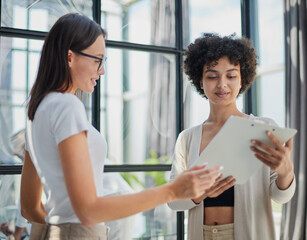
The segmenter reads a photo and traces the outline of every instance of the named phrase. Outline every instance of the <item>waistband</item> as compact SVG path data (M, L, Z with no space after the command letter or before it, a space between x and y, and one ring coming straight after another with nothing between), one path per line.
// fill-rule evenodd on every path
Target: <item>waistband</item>
M54 225L48 224L32 223L31 233L30 236L30 240L34 240L57 239L94 239L107 240L107 237L109 229L106 225L96 225L87 227L79 223L70 223L58 224Z
M210 231L210 232L214 230L215 228L217 231L232 230L234 229L234 223L229 224L215 225L214 226L204 225L203 224L203 229L206 231Z

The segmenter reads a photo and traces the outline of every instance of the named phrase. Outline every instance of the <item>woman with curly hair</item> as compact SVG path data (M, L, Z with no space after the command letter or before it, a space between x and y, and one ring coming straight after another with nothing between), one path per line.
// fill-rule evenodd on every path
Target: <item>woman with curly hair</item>
M270 240L275 239L274 225L272 214L271 199L279 203L285 203L291 199L295 190L295 179L291 157L293 137L283 145L272 133L267 132L267 136L276 147L270 147L259 141L253 140L251 144L251 149L255 154L256 158L265 163L245 184L235 185L236 180L231 176L224 178L220 176L212 187L204 193L201 197L169 203L170 208L177 211L189 210L188 239L193 240L227 239L246 240ZM183 131L178 137L173 158L171 177L171 182L183 171L194 165L206 147L222 127L228 118L232 115L244 118L258 120L275 124L271 119L246 114L239 111L236 102L237 97L248 89L254 80L256 73L257 57L250 40L233 35L222 37L216 34L205 34L189 45L185 53L184 70L192 84L200 95L209 100L210 108L209 116L202 124Z

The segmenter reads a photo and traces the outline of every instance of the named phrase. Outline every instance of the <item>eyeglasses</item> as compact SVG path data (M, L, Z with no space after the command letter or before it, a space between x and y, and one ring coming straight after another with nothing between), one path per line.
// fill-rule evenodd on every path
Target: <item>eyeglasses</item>
M100 72L103 67L104 66L107 59L107 57L100 58L95 56L91 55L78 51L74 51L74 52L83 56L89 57L95 59L99 61L99 65L97 71Z

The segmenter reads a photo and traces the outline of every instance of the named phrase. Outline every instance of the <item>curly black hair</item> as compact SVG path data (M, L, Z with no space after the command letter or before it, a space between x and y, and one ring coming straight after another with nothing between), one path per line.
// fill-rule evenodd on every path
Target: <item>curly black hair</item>
M250 40L244 37L239 38L234 34L222 37L220 35L213 33L204 33L202 37L198 38L188 46L185 52L186 59L184 61L184 70L188 77L191 83L196 89L199 94L207 98L200 84L203 76L203 69L205 65L210 66L216 65L219 59L226 56L228 57L231 64L240 65L240 69L242 85L239 94L245 92L250 86L254 80L256 74L257 56Z

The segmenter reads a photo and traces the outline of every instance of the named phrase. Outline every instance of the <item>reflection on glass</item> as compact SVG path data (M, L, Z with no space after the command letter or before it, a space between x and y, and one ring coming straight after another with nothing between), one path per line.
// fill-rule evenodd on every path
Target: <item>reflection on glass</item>
M164 239L173 240L177 239L176 232L176 212L171 210L166 204L164 204L146 212L135 215L128 218L106 223L111 228L110 233L110 239ZM138 192L146 188L161 185L167 182L169 178L169 172L129 172L127 173L105 173L103 178L104 184L104 195L120 195L134 192Z
M15 38L1 37L0 42L1 53L0 56L0 135L0 164L18 164L22 163L21 159L17 156L20 156L20 149L16 149L14 143L14 136L20 131L24 130L26 119L26 102L29 90L30 90L35 79L41 48L43 41L22 39ZM20 140L24 143L24 135L22 135Z
M259 32L259 45L260 65L265 67L272 66L280 64L284 64L284 30L283 11L284 5L278 0L267 1L263 0L258 0L258 9L259 14L258 18ZM274 11L271 10L274 9ZM274 31L271 30L274 29Z
M1 27L8 27L24 29L40 31L48 31L58 18L67 13L72 12L78 12L86 15L87 16L92 17L92 1L84 0L73 0L67 1L61 0L39 1L33 0L25 1L21 1L1 0Z
M136 0L102 0L101 18L102 26L108 31L108 40L125 41L136 43L175 47L175 1L144 0L134 1Z
M258 0L258 19L259 31L258 35L259 41L259 63L258 76L259 74L257 94L258 104L258 114L261 116L270 117L280 126L285 127L285 70L284 66L285 62L284 55L284 28L283 3L277 0L268 1L262 0ZM279 239L280 231L280 225L282 217L282 205L272 201L273 214L274 218L276 239Z
M258 90L259 107L258 112L263 116L270 117L276 121L281 126L285 126L285 84L284 61L284 51L283 4L276 0L270 1L258 0L259 24L259 59L260 65L258 70L258 74L260 78L259 84L260 86ZM275 10L272 12L269 11L273 6ZM274 93L272 96L272 90Z
M30 52L28 55L28 60L31 66L28 69L28 78L27 80L28 88L29 92L34 83L36 76L39 64L40 56L40 49L39 52L37 51ZM30 45L30 50L31 48L31 43ZM32 49L36 49L35 47ZM31 39L30 44L32 41ZM41 43L43 43L42 40ZM51 65L50 67L52 67Z
M29 47L32 51L33 50L41 51L44 42L40 40L33 40L29 41Z
M0 178L0 224L4 222L7 222L12 228L15 224L16 218L17 217L20 188L20 175L1 175ZM1 232L0 233L0 237L5 237Z
M284 83L285 79L284 72L275 72L277 73L266 74L260 77L259 81L259 103L258 101L260 115L272 118L278 125L284 127L285 125L285 88Z
M26 88L27 68L26 61L27 63L27 52L23 50L20 51L16 49L17 50L12 50L11 55L11 62L12 60L11 66L12 70L11 87L12 91L14 89L19 90L23 90Z
M106 137L108 144L108 158L115 164L129 163L133 164L137 163L140 164L145 163L147 159L151 158L150 154L152 149L157 156L156 163L165 163L159 158L162 156L172 156L176 135L175 102L175 59L174 55L149 53L134 51L125 51L114 49L107 49L108 61L106 67L106 73L101 82L101 132Z
M188 44L205 32L213 32L218 33L222 35L227 35L235 33L239 36L241 35L241 15L240 0L219 0L211 1L189 0L189 4L188 4L190 16L189 17L189 27L183 28L184 35L189 35L190 39L185 38L184 43L184 47L186 48Z
M25 39L17 38L13 38L12 40L12 44L14 48L23 49L23 50L26 49L27 45L27 40Z

